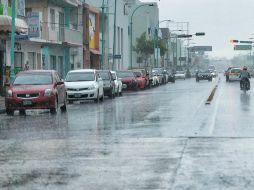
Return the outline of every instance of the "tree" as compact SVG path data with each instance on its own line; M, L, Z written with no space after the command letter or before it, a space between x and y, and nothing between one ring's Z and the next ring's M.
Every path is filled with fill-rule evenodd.
M147 65L147 61L150 56L154 53L154 47L155 41L153 40L147 39L145 31L140 37L136 39L136 46L133 47L134 51L142 56L142 58L145 62L145 65ZM163 56L164 56L167 50L165 42L163 40L159 39L158 42L158 46L160 49L160 55Z
M150 55L153 54L153 41L150 40L146 38L146 34L144 31L140 37L136 39L136 46L133 48L136 53L140 54L145 61L145 65L147 65L147 61Z

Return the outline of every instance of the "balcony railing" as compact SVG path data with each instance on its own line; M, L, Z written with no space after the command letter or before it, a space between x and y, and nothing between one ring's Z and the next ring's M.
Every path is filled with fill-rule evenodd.
M66 28L64 28L64 35L63 42L70 44L77 45L83 46L82 45L83 42L82 37L82 32L77 30Z
M53 43L64 43L71 46L82 46L83 42L82 39L82 32L75 29L66 28L65 26L62 27L56 24L52 30L52 26L47 24L48 23L43 23L41 28L42 28L41 34L43 34L38 38L40 39L48 41L50 41Z

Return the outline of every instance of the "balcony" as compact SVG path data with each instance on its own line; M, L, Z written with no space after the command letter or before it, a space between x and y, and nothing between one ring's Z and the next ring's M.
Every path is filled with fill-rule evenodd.
M77 30L66 28L64 28L63 31L63 35L62 37L61 31L60 29L59 35L60 33L59 37L62 38L62 42L68 45L73 46L82 46L83 41L82 36L82 32Z

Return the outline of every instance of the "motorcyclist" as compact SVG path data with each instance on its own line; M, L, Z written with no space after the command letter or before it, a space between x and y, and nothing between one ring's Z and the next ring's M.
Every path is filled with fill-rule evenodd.
M241 78L240 83L240 88L243 89L243 82L246 80L248 83L248 89L250 89L250 82L249 77L250 79L250 73L248 71L246 66L244 66L243 69L240 74L240 80Z

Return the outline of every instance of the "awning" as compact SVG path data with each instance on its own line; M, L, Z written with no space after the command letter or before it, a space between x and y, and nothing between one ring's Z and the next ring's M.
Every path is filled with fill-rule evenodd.
M0 15L0 32L11 32L12 18L9 16L4 15ZM27 32L28 28L28 27L27 23L24 20L17 18L15 20L15 32L18 33L23 33Z
M98 50L94 49L90 49L90 52L95 55L101 55L101 52Z

